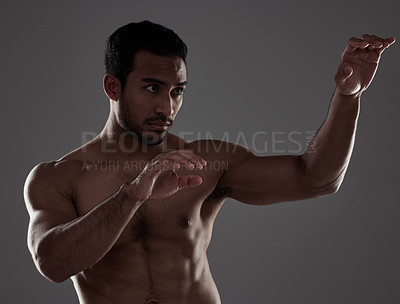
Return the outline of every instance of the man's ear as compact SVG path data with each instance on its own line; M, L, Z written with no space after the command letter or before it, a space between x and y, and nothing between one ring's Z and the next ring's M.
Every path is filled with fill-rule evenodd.
M108 73L104 76L103 81L103 88L105 93L108 97L111 100L118 101L120 97L121 91L121 85L120 81L112 74Z

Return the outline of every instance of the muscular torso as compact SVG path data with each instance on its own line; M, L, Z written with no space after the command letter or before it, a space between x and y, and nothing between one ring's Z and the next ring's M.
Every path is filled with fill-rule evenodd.
M119 303L124 304L147 304L153 302L158 304L181 303L215 304L220 302L218 292L210 271L206 253L211 237L214 220L226 197L225 193L216 186L223 172L223 166L214 166L212 155L202 155L211 162L203 170L195 173L203 177L203 183L198 187L184 189L165 199L149 199L142 204L108 253L96 264L72 277L76 289L81 302L87 304ZM132 180L139 174L145 162L150 160L155 155L149 155L138 158L133 157L117 158L111 154L106 156L93 153L89 146L88 153L76 152L66 157L65 161L73 161L75 166L82 166L80 173L73 179L73 202L78 216L82 216L118 190L122 184ZM195 146L186 145L185 148L197 150ZM177 174L188 174L181 170Z

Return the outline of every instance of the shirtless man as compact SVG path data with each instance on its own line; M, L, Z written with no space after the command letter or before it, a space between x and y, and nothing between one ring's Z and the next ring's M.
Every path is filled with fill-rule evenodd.
M102 132L90 142L56 161L38 164L29 175L25 187L25 198L30 217L28 236L28 246L38 270L51 281L62 282L71 276L81 304L171 304L184 303L213 304L220 303L219 295L210 271L206 253L212 234L213 222L227 196L248 204L260 205L311 198L333 193L338 190L347 168L353 144L361 94L369 85L375 73L381 53L394 42L394 38L385 39L368 35L349 40L342 56L335 79L337 86L332 99L327 119L315 137L311 149L298 156L259 157L243 147L227 142L207 140L188 142L168 132L182 104L186 82L186 46L174 32L149 22L129 24L117 30L108 40L106 54L107 73L104 77L104 90L110 101L110 114Z

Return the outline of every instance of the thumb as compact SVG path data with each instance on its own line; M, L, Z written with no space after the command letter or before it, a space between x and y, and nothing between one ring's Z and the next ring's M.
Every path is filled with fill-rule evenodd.
M192 175L186 175L188 176L183 176L179 177L179 182L180 188L195 187L201 184L202 183L202 179L200 176Z
M341 86L345 84L347 80L353 73L353 69L349 64L343 63L339 66L337 73L335 77L336 84L339 86Z

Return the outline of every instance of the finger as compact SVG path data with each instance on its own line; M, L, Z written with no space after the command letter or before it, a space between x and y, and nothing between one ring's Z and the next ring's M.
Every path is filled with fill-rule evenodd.
M385 49L395 42L395 38L394 37L386 38L382 38L378 36L374 35L370 35L364 34L361 38L369 43L369 46L366 48L371 51L376 51L380 56L384 51Z
M385 40L382 38L375 35L371 35L365 34L363 35L362 35L361 39L369 43L369 48L372 49L378 48L382 48L384 45Z
M380 50L379 48L379 54L382 54L384 51L385 50L395 42L395 38L393 37L389 37L391 38L385 38L383 42L383 46Z
M174 157L171 159L172 158L164 160L172 165L171 169L177 170L175 169L185 168L189 170L193 170L196 169L196 165L191 162L188 159L184 158Z
M180 168L182 164L178 161L173 160L169 159L160 159L151 162L147 164L146 169L151 172L153 172L151 176L155 176L160 174L163 172L172 170L176 170Z
M389 37L391 38L386 38L385 41L385 43L389 44L385 47L388 47L392 45L396 40L394 37Z
M182 153L188 157L192 159L195 159L201 161L201 163L206 164L206 162L202 157L197 154L192 150L186 149L182 149L180 150L176 150L177 153Z
M343 53L351 53L360 48L363 49L367 48L369 45L368 41L354 37L353 37L348 40L347 44Z
M344 85L349 77L353 74L353 68L348 64L344 62L343 63L339 65L337 73L335 77L335 81L336 83L339 87Z
M202 157L196 154L191 150L177 150L176 152L175 150L175 155L178 155L183 157L189 162L196 166L197 168L202 169L207 163Z
M194 169L195 165L191 161L190 157L189 157L182 152L178 152L178 150L177 150L162 154L160 154L155 158L164 161L166 161L166 163L175 163L180 166L183 166L189 169Z
M207 165L207 161L200 156L192 152L190 152L187 156L190 160L191 162L197 166L197 168L201 169L205 166Z
M373 46L376 48L386 48L393 44L395 42L395 38L394 37L384 38L374 35L368 35L366 34L362 36L361 39L367 41Z
M180 150L174 150L167 153L163 153L156 156L153 160L153 161L166 159L167 160L174 162L178 163L177 164L174 168L180 168L181 166L185 168L190 170L199 169L201 170L207 163L203 158L196 154L191 150L187 150L184 149Z
M200 176L192 175L186 175L188 176L183 176L179 177L179 184L181 189L191 187L195 187L201 184L202 183L202 179Z
M203 165L199 164L194 160L178 154L173 154L169 155L165 155L160 161L164 162L168 168L169 169L173 170L181 168L185 168L189 170L202 169L203 169Z

